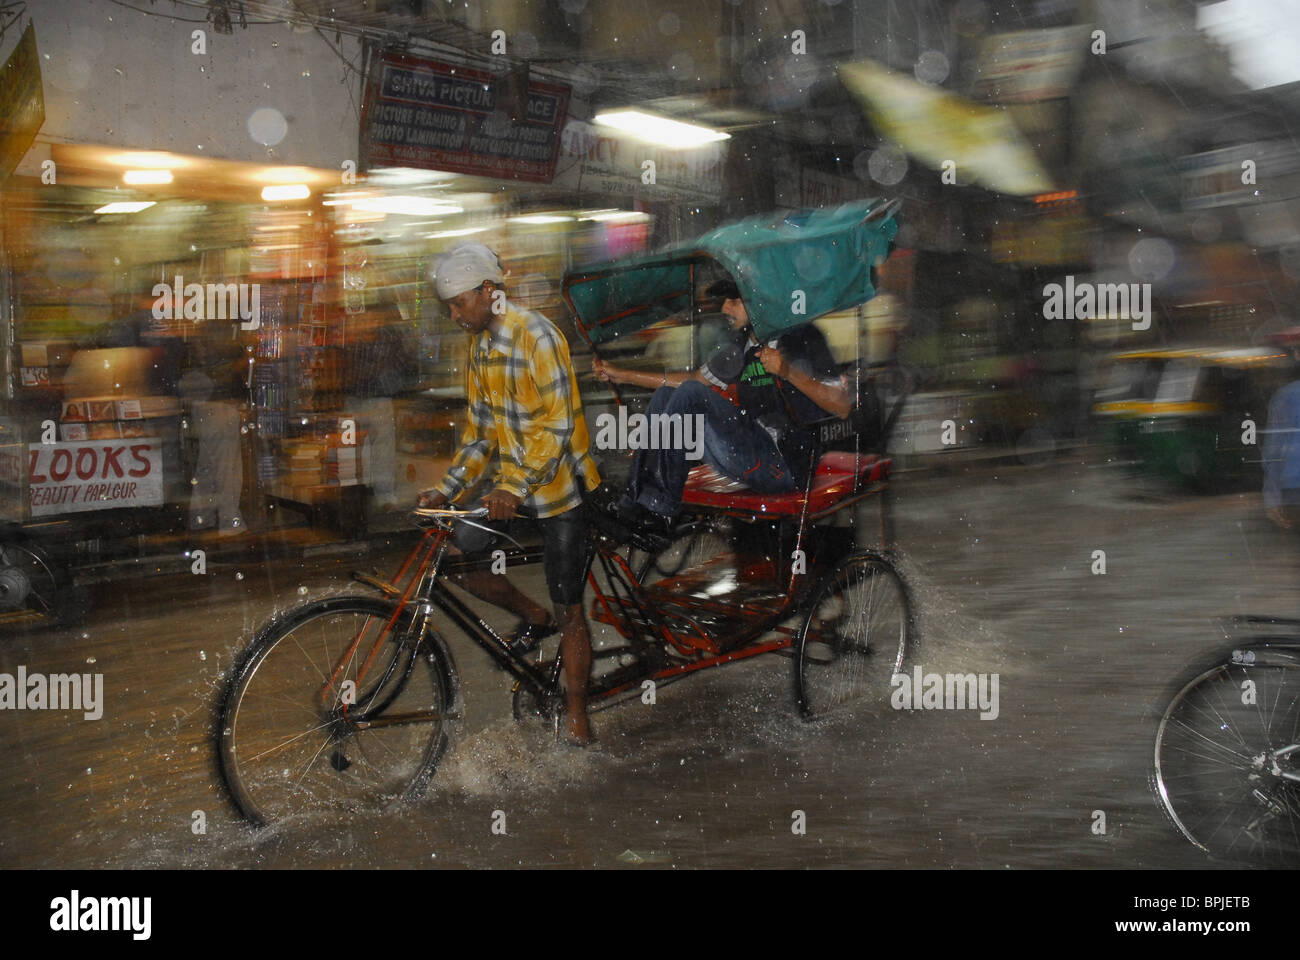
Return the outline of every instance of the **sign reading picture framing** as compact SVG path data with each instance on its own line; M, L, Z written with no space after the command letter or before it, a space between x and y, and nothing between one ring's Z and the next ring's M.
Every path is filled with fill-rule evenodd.
M554 176L559 137L567 112L570 94L568 87L537 81L529 81L521 115L516 121L509 118L510 107L506 102L512 75L498 77L488 72L389 52L380 54L370 73L361 122L361 152L364 167L404 166L548 184Z

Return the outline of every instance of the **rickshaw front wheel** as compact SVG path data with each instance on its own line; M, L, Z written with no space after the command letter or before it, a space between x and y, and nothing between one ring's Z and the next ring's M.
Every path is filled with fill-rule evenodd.
M807 720L843 715L859 707L873 708L889 701L892 676L903 671L912 654L913 621L907 588L893 564L877 553L859 553L837 563L814 589L808 613L795 642L794 673L795 696L801 716Z

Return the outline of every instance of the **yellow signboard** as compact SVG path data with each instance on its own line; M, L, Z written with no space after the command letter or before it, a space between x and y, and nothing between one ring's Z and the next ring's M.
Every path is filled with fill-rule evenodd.
M1053 187L1036 154L1004 110L974 102L893 72L868 60L840 65L837 70L848 89L859 99L876 129L920 162L934 170L951 170L946 164L954 164L958 180L974 181L989 189L1009 195L1024 196L1050 191Z
M0 70L0 178L8 177L30 147L43 123L45 117L41 75L33 24L29 24L14 51Z

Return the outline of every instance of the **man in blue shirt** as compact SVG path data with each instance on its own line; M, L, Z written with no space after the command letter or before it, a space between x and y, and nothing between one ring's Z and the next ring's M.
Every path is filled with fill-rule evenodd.
M1282 529L1293 529L1300 525L1300 362L1294 369L1292 382L1277 391L1270 402L1263 449L1264 486L1263 495L1267 516ZM1298 360L1297 351L1292 349L1293 361Z

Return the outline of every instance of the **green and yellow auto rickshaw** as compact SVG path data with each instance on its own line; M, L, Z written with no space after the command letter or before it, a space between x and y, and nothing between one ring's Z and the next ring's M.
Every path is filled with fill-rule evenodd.
M1139 418L1154 399L1164 368L1171 360L1195 355L1196 351L1184 349L1144 349L1113 354L1103 361L1092 400L1091 415L1097 426L1100 440L1114 449L1122 460L1134 460L1137 456L1137 435Z
M1276 348L1182 350L1166 359L1153 399L1130 403L1133 417L1135 450L1143 469L1158 478L1206 491L1244 483L1258 483L1261 476L1260 444L1270 397L1287 379L1291 366L1287 352Z

